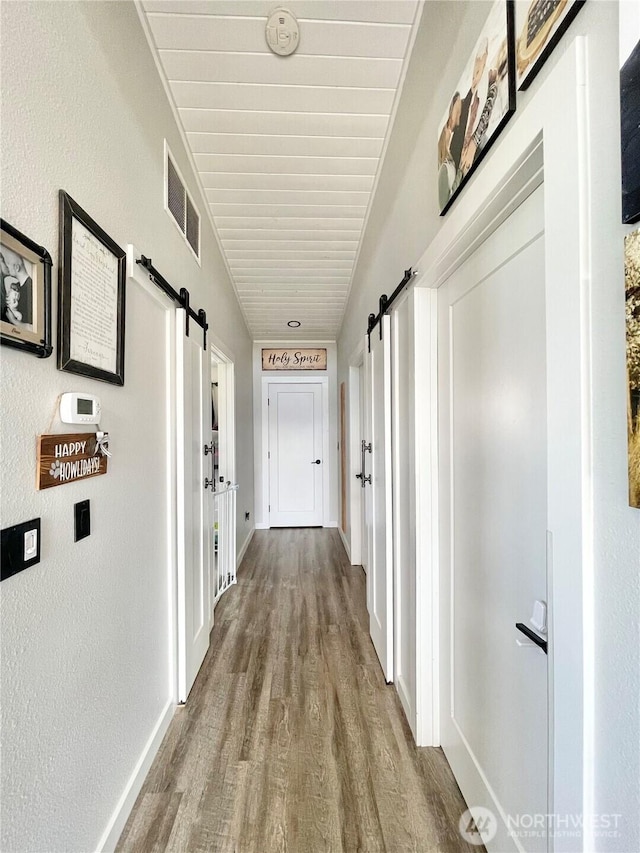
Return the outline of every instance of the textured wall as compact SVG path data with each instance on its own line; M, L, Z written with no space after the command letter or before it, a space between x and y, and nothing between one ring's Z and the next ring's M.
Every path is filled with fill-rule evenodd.
M564 49L578 34L587 36L591 170L590 199L593 220L591 334L592 451L594 512L593 544L595 589L593 623L595 671L586 672L587 705L593 715L593 744L588 731L585 759L594 784L584 795L597 814L622 813L624 837L597 837L597 851L640 850L640 632L640 513L627 505L627 455L624 362L624 298L620 196L618 89L618 2L603 0L585 5L529 90L518 94L518 111L551 74ZM347 360L365 331L367 314L378 310L378 296L392 291L406 268L416 264L443 224L437 210L436 175L437 127L460 73L457 56L469 54L489 6L479 2L457 3L432 1L426 4L359 261L343 327L339 337L339 383L348 377ZM577 156L575 140L567 140L566 157ZM577 201L567 199L567 215L572 216ZM517 112L504 131L507 136L518 120ZM454 206L465 205L464 190ZM487 157L497 156L497 147Z
M2 649L2 851L88 851L95 848L159 716L172 694L169 676L168 595L163 470L157 463L165 446L163 366L155 360L162 322L136 285L129 286L126 334L126 386L120 388L56 371L55 355L45 361L3 347L0 433L2 444L2 526L42 517L42 562L1 584ZM195 306L206 308L214 332L236 358L239 481L238 542L246 538L245 509L253 510L251 345L205 215L202 219L202 269L198 266L163 208L163 141L166 137L195 198L199 199L173 118L134 7L131 3L2 3L2 216L49 250L57 264L58 190L63 187L123 247L130 242L147 255L176 287L187 286ZM35 435L46 432L58 393L83 389L100 395L114 453L106 476L41 492L35 490ZM91 498L92 535L81 543L73 543L73 503Z

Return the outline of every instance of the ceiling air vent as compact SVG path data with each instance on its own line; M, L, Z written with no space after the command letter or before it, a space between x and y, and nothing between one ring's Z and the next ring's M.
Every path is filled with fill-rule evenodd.
M200 216L186 188L185 183L165 142L165 207L182 234L197 260L200 260Z

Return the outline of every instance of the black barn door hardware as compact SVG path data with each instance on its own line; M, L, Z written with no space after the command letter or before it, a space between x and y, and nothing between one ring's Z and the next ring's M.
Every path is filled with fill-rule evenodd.
M185 310L185 334L189 337L189 322L191 317L203 330L203 349L206 349L206 338L208 327L206 313L203 309L199 309L197 313L191 308L189 291L185 288L181 288L179 294L157 270L156 270L152 263L151 259L142 255L140 259L136 260L136 263L146 269L152 282L157 286L178 305Z
M361 487L364 488L366 483L372 484L371 475L365 476L365 453L367 452L372 453L372 447L371 443L367 443L364 439L361 442L361 472L355 475L357 479L361 479Z
M381 295L379 302L379 311L377 315L369 313L367 326L368 348L370 352L370 337L377 324L380 324L380 339L382 339L382 317L387 314L391 306L395 300L401 293L415 275L417 275L417 271L410 268L404 272L404 277L389 297L385 294Z

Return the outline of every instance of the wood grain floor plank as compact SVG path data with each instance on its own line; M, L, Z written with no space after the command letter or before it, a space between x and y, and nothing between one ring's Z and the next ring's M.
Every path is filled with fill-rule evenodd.
M394 687L386 684L368 633L365 580L362 570L350 566L336 530L312 528L256 531L238 574L238 582L218 602L211 645L186 706L177 711L120 840L117 853L371 853L482 853L483 848L469 846L459 835L458 821L466 806L441 750L416 748Z

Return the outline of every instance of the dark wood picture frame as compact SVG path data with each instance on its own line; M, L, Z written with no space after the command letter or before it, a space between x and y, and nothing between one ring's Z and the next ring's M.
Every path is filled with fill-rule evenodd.
M126 252L62 189L59 194L60 216L58 335L58 369L117 385L124 386ZM106 303L110 291L111 298L107 323L95 325L95 311L100 310L100 303L93 304L87 292L82 293L82 308L78 291L79 287L89 288ZM96 341L92 350L89 345L92 322L99 333L108 337L107 350L111 364L100 366L107 360L104 341ZM74 311L72 306L74 291L76 296ZM74 270L74 263L83 267ZM81 357L83 351L87 353L87 358ZM86 325L81 331L80 322Z
M466 60L461 77L450 99L444 116L438 127L437 155L438 171L438 198L441 216L445 215L503 130L516 108L514 17L514 0L495 0L473 50ZM496 104L502 105L503 112L496 123L493 113ZM472 133L466 133L469 120L473 122ZM481 74L479 83L474 83L477 68ZM470 117L475 98L478 107ZM471 153L467 153L467 140L472 144ZM479 93L482 89L483 101L479 104ZM493 29L499 23L499 31ZM467 157L472 157L470 166Z
M515 18L516 22L516 69L518 90L527 90L565 33L586 0L555 0L555 6L548 0L516 0ZM547 17L536 22L530 22L530 16L537 11L545 12ZM529 32L533 25L534 31Z
M47 358L52 354L51 333L51 278L52 260L48 251L34 242L3 219L0 219L0 253L2 261L0 272L1 281L2 315L0 322L1 344L33 354L40 358ZM14 292L16 303L10 307L9 292Z

